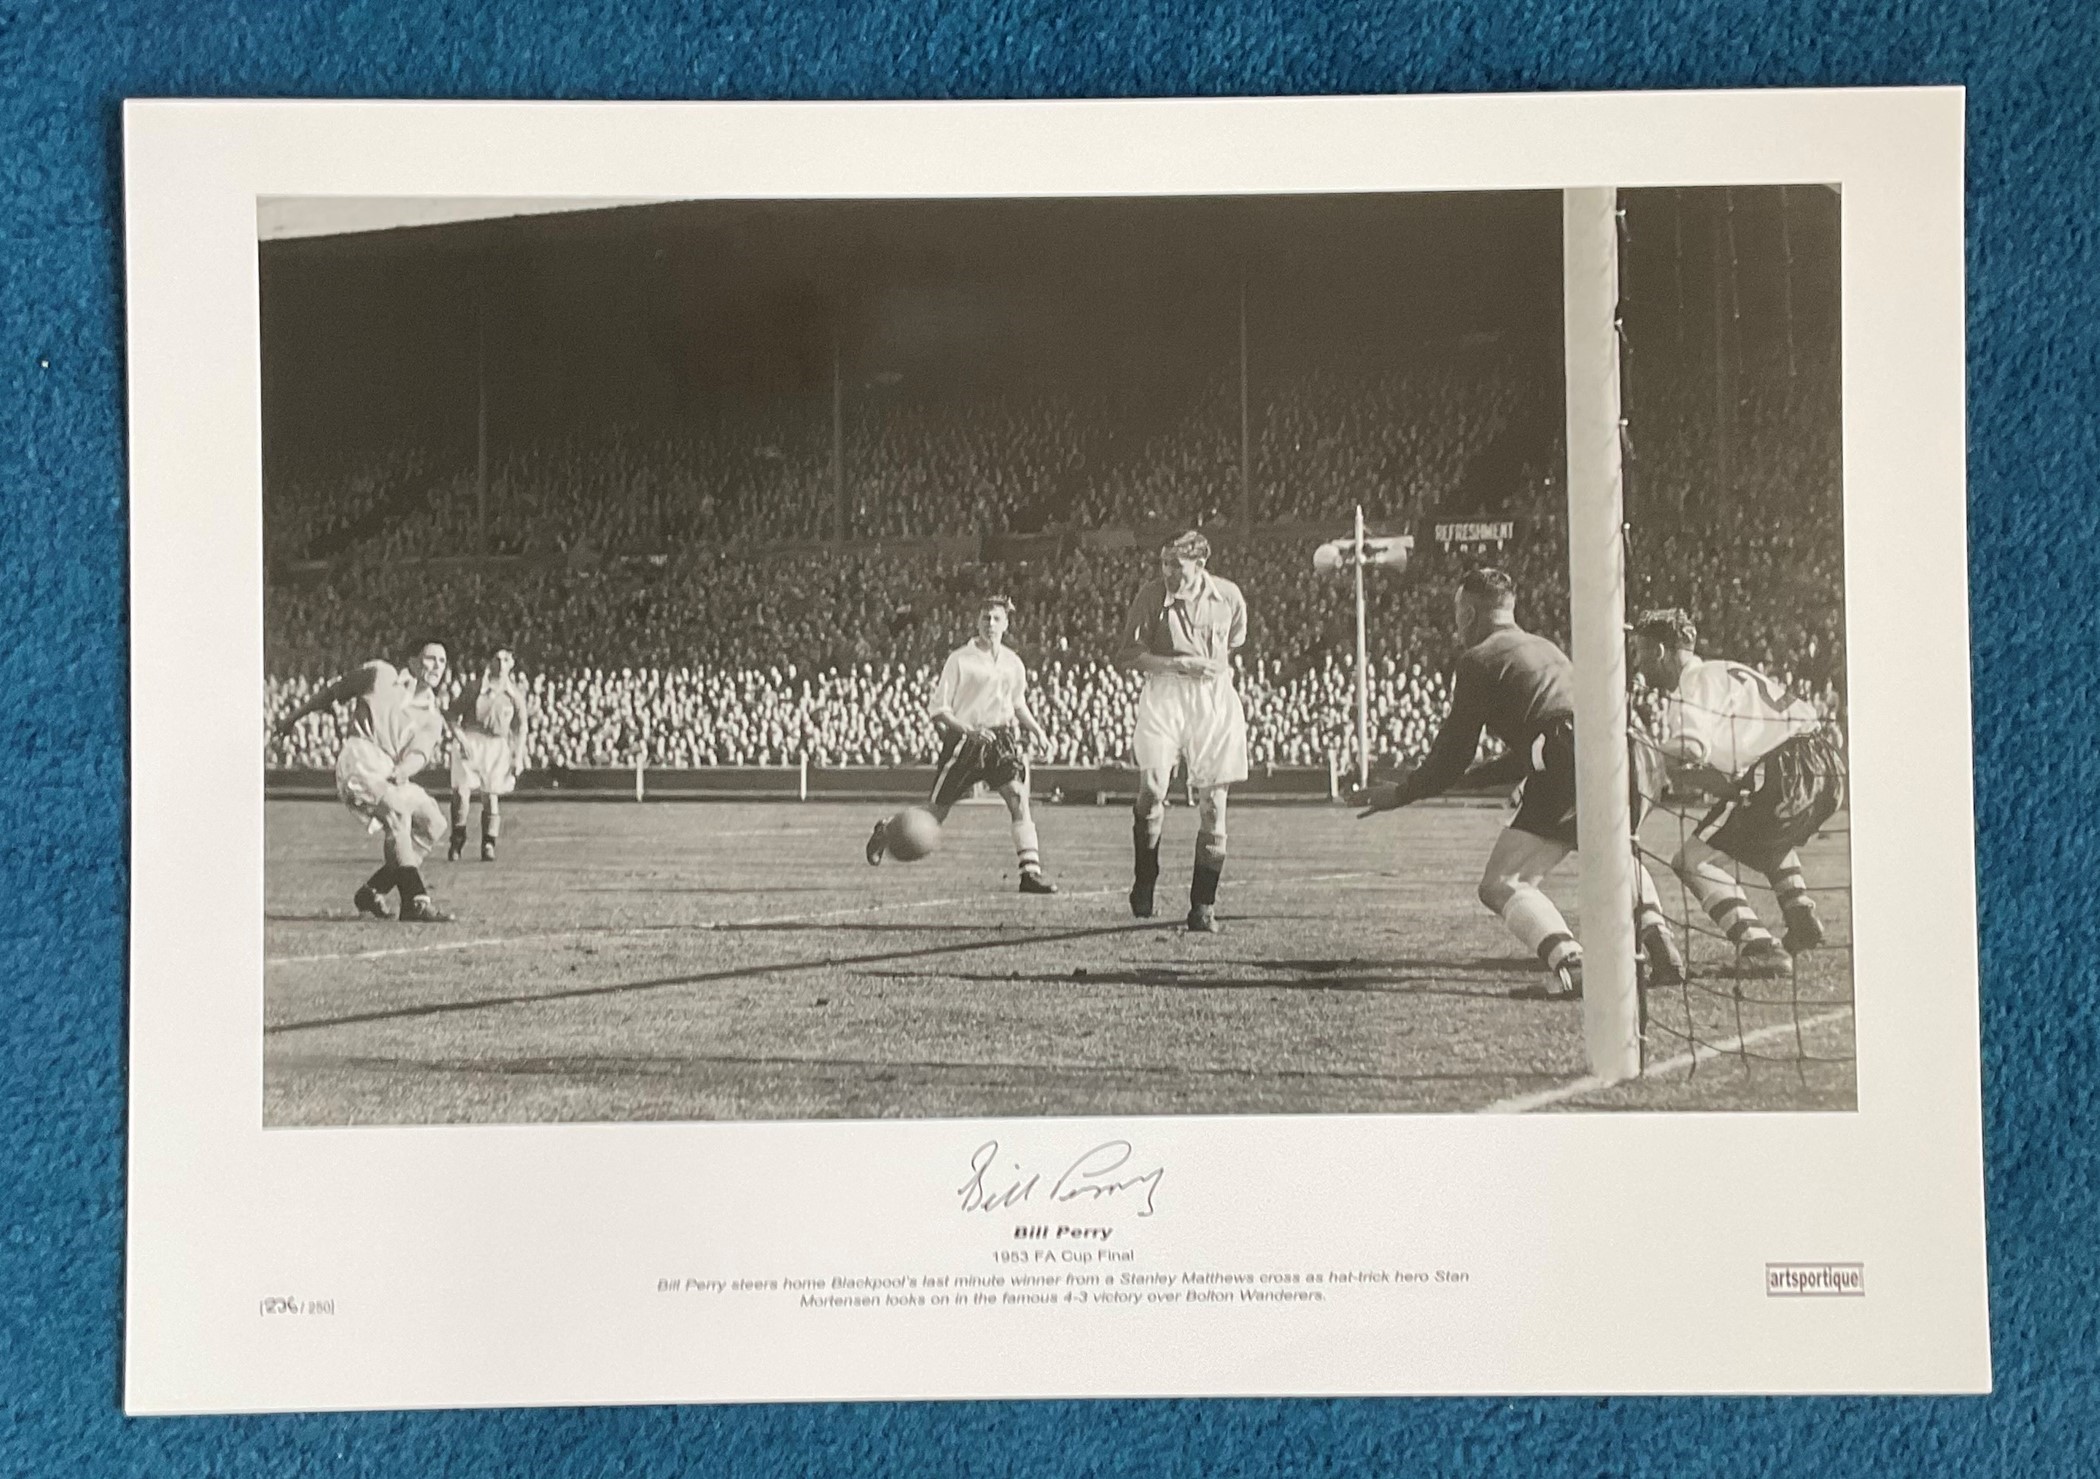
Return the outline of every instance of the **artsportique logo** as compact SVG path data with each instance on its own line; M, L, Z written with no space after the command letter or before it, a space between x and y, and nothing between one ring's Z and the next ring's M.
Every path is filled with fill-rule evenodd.
M1847 1263L1814 1262L1810 1263L1768 1263L1765 1267L1766 1294L1775 1298L1829 1297L1864 1297L1864 1264L1855 1262Z

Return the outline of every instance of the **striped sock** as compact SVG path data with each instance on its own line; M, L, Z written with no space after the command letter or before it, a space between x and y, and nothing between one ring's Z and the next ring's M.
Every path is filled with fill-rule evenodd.
M1741 945L1771 938L1735 880L1710 860L1696 865L1687 865L1680 860L1678 871L1684 883L1731 942Z
M1703 901L1709 914L1731 941L1738 945L1772 939L1770 933L1759 921L1754 910L1741 892L1733 891Z
M1779 867L1767 876L1775 890L1779 904L1783 911L1790 911L1809 899L1809 893L1798 856L1790 852L1781 861Z
M1040 872L1041 866L1037 826L1031 821L1014 821L1011 827L1020 868L1023 873Z

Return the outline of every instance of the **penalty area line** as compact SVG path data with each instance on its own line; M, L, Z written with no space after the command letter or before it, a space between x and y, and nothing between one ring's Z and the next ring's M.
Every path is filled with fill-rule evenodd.
M1666 1075L1780 1036L1816 1029L1851 1016L1853 1008L1848 1006L1795 1023L1777 1023L1717 1044L1704 1044L1644 1070L1638 1079L1611 1081L1592 1075L1546 1090L1496 1101L1480 1109L1481 1114L1521 1114L1553 1106L1584 1094L1615 1086L1616 1082L1633 1083Z
M448 941L356 951L265 957L266 966L370 960L435 953L585 939L611 939L658 934L697 933L825 922L896 911L939 908L979 901L986 896L978 893L964 896L898 901L792 915L762 916L743 920L578 929ZM1294 878L1224 883L1225 890L1237 892L1265 888L1326 884L1379 875L1368 870ZM1128 890L1116 887L1062 894L1066 901L1119 896Z

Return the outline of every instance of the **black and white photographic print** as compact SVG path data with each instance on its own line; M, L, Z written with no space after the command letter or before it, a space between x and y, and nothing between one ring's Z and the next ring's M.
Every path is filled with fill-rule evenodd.
M266 780L261 1115L266 1126L1616 1110L1854 1110L1839 187L1795 182L1637 188L1038 198L587 201L266 198L258 203Z
M1935 91L890 105L137 103L126 111L133 642L126 1411L1091 1396L1975 1391L1989 1388L1965 641L1961 96ZM207 861L232 904L202 908Z

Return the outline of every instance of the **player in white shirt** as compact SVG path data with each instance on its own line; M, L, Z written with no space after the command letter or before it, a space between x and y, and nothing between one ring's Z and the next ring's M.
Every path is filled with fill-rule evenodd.
M1634 624L1635 666L1663 700L1655 748L1673 779L1719 797L1672 861L1672 868L1738 949L1738 970L1748 975L1780 975L1792 969L1792 954L1822 944L1824 932L1797 853L1845 803L1846 775L1842 754L1815 707L1754 667L1698 657L1696 628L1685 611L1671 609L1643 613ZM1783 946L1763 925L1723 860L1734 860L1767 876L1788 927Z
M391 890L400 893L402 922L446 922L452 917L436 910L419 865L445 835L445 814L414 778L436 757L447 727L437 692L445 677L448 656L442 642L421 643L414 658L400 670L383 661L369 662L315 694L277 725L278 734L287 736L304 716L347 702L355 704L335 772L339 798L383 840L384 863L353 896L359 913L388 918L382 896Z
M458 861L467 846L467 817L477 789L482 797L480 857L483 862L494 861L501 824L500 798L514 789L518 773L527 766L528 708L525 690L514 674L514 655L507 649L499 649L488 659L480 676L467 684L449 710L455 739L450 769L452 792L449 861Z
M929 717L942 737L942 747L929 809L944 823L952 807L980 782L997 792L1007 804L1020 871L1019 892L1044 896L1058 892L1042 871L1038 834L1030 809L1027 739L1043 742L1048 739L1026 702L1027 672L1020 658L1004 645L1012 604L1005 596L993 596L979 603L976 637L948 655L929 706ZM865 850L868 863L879 864L886 853L885 823L878 820Z

